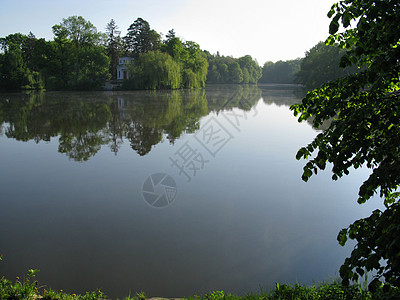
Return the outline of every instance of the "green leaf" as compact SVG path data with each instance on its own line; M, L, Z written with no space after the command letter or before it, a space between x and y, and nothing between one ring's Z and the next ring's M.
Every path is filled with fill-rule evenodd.
M330 10L327 15L329 19L330 18L334 15L334 14L337 7L337 3L333 4Z
M346 244L347 238L347 231L348 233L347 229L342 229L339 233L337 237L337 239L340 245L343 246Z
M335 11L334 7L332 7L330 11L329 11L327 15L328 17L329 18L330 18L334 15Z
M27 274L29 278L30 276L31 278L35 276L39 271L38 269L29 269Z
M339 19L341 15L339 14L337 14L333 19L330 24L329 28L329 32L331 35L336 34L339 28Z
M336 41L335 36L331 35L326 39L325 44L329 46L333 46L334 45Z
M345 12L342 17L342 23L345 28L348 28L346 27L350 26L350 20L352 19L350 14L347 12Z
M329 32L330 34L334 34L338 31L339 27L339 23L336 21L332 21L330 24L329 28Z
M304 172L303 170L302 180L306 182L307 182L310 177L312 176L312 172L309 168L305 167L303 168Z
M300 148L302 149L299 149L296 155L296 159L299 160L303 157L307 156L307 153L310 153L304 148Z

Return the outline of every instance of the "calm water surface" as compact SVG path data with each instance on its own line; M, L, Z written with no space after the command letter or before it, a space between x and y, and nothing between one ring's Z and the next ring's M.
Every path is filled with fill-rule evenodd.
M142 291L149 296L182 297L218 290L242 294L270 288L275 282L310 284L334 277L351 247L341 248L336 241L338 231L360 217L366 216L380 204L378 198L363 206L356 204L357 188L368 175L368 170L362 169L337 182L332 182L329 172L323 172L306 183L301 181L303 161L295 161L297 149L309 143L318 132L307 123L299 124L288 107L300 100L295 86L258 86L210 85L204 90L148 92L122 92L19 94L0 94L0 252L5 256L0 265L0 274L11 279L24 274L28 268L40 269L38 276L40 282L52 288L77 293L100 288L108 295L115 298Z

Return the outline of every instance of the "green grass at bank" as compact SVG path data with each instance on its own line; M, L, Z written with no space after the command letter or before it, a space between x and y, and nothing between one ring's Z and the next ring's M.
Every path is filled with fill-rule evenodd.
M299 299L358 299L400 299L400 289L386 286L379 287L374 293L369 292L366 288L359 285L344 286L337 282L331 282L323 284L310 286L294 285L289 285L277 283L275 287L269 291L263 291L253 294L249 294L245 296L238 296L219 291L212 292L206 295L189 297L184 299L193 300L218 300L222 299L231 300L270 300L291 299L295 300ZM35 275L39 270L29 270L23 279L16 277L14 281L4 278L0 278L0 300L15 300L19 299L34 300L38 299L55 300L105 300L112 299L99 290L83 294L72 294L66 293L62 290L56 291L43 286L35 279ZM147 298L144 293L139 293L132 296L130 295L122 299L127 300L133 299L138 300L143 300Z

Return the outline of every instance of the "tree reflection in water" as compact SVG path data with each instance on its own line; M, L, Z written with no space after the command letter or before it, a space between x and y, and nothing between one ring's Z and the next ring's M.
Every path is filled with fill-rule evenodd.
M115 92L99 92L85 93L63 92L20 94L0 94L0 125L1 131L6 137L21 141L49 142L51 138L58 138L59 144L58 151L67 155L70 159L81 162L86 161L97 154L103 145L107 145L116 156L123 143L128 143L135 152L141 156L148 154L153 147L164 140L168 140L172 145L183 133L195 133L200 127L200 119L212 112L216 113L237 108L248 111L264 96L265 89L261 89L255 85L211 85L204 89L155 91Z

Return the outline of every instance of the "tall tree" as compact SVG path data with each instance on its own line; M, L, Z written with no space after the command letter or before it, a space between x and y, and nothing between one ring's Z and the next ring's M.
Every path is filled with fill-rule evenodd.
M101 35L96 28L90 21L86 21L82 16L71 16L63 20L59 25L53 25L53 31L63 30L63 34L70 40L72 41L77 48L86 45L92 46L93 45L99 45L101 41Z
M244 79L243 83L249 83L254 84L258 82L262 75L262 70L261 68L255 60L249 55L245 55L245 56L238 58L238 62L242 70L244 75Z
M166 37L166 39L165 43L166 43L173 38L177 37L176 36L176 34L174 30L175 29L170 29L167 34Z
M52 27L54 36L54 41L55 57L53 67L53 72L54 78L51 84L53 88L58 89L67 88L71 79L73 70L73 57L71 42L68 38L68 33L66 28L60 25L55 25Z
M156 50L159 45L161 37L157 32L151 29L148 22L141 18L137 18L130 26L128 29L127 34L123 39L125 43L126 50L130 55L137 56L141 53L145 53L152 50Z
M400 2L391 0L345 0L333 5L328 15L332 19L329 28L330 35L326 42L330 45L337 44L347 50L339 63L343 67L354 65L362 69L357 73L325 83L322 87L308 93L300 105L291 106L300 121L313 117L313 126L318 127L325 121L334 118L329 127L317 136L312 143L298 151L297 158L311 159L304 167L303 179L307 181L319 169L325 169L328 162L332 164L333 180L348 174L350 169L365 166L371 169L370 177L360 186L358 202L363 203L379 192L385 204L385 211L375 210L370 217L358 220L338 234L338 240L341 245L345 244L348 238L356 240L356 245L351 254L340 268L340 274L345 284L352 280L356 280L367 271L375 270L376 274L369 286L372 291L381 285L379 279L383 277L386 283L400 286L400 204L399 200L400 170L400 48Z
M110 60L110 69L111 79L116 79L117 77L116 68L117 70L118 59L122 52L122 40L120 36L121 32L120 32L118 27L113 19L111 19L111 20L107 25L106 29L107 39L106 47L108 56Z
M184 86L188 88L193 88L204 87L207 75L208 65L207 59L204 57L199 45L196 43L191 41L187 41L184 45L184 54L181 58L184 68L183 72L183 76Z
M98 32L96 28L91 22L87 21L81 16L73 16L65 19L59 24L53 26L53 30L55 37L55 42L57 49L57 59L59 63L59 69L56 78L61 77L63 81L62 88L85 89L100 87L107 78L109 65L108 59L104 52L104 47L101 45L102 41L102 34Z
M178 60L182 60L185 52L183 43L178 37L174 37L170 36L170 38L166 40L162 46L162 48L163 52L167 52L170 55L175 59Z
M24 60L29 68L32 68L32 61L34 53L35 45L37 39L36 39L35 35L31 32L30 32L25 41L22 47L23 54L24 58Z

